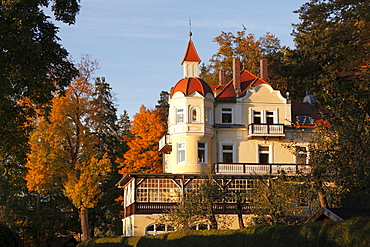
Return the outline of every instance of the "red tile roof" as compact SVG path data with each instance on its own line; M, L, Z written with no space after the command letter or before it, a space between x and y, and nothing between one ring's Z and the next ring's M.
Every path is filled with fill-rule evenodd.
M202 79L196 78L184 78L179 81L172 89L170 94L171 96L177 92L182 92L186 96L187 96L196 91L197 92L204 96L208 93L212 94L212 90L208 84L204 81Z
M266 84L271 85L260 78L254 75L250 72L246 70L242 70L240 73L241 89L240 95L244 93L248 88L258 86L256 85L262 84ZM217 95L216 100L223 101L234 101L236 96L237 96L234 87L232 79L227 85L223 87L221 85L221 92ZM214 88L211 89L215 90Z
M319 107L315 106L311 106L309 103L303 102L299 102L295 100L291 100L292 121L294 125L295 123L297 114L298 115L306 115L311 117L313 121L317 121L322 119L322 115L326 115L331 113L326 109Z
M188 43L185 53L184 57L181 64L182 64L186 61L193 62L199 62L201 61L200 57L199 57L194 45L192 41L190 40Z

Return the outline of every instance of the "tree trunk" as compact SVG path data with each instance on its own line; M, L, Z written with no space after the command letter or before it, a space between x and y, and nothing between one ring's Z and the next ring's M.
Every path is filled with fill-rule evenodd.
M215 214L212 213L209 218L211 226L211 229L218 229L218 224L216 219Z
M86 208L81 208L80 211L80 218L82 234L82 240L84 241L90 238L89 224L88 217L88 209Z
M324 193L322 189L318 190L318 195L320 206L321 207L327 207L327 204L326 199Z
M322 182L318 179L314 179L317 181L315 181L317 188L318 197L320 205L320 207L327 207L327 202L325 196L324 189L323 191Z
M241 201L239 200L237 200L237 213L238 217L239 229L241 229L245 228L243 220L243 216L242 207L243 206Z

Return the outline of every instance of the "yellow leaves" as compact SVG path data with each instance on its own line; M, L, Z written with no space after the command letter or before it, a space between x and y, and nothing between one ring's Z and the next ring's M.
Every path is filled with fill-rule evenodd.
M63 190L64 193L77 208L91 208L95 206L101 194L101 187L108 174L111 172L111 161L108 155L98 151L98 145L101 140L93 133L91 121L96 106L94 103L94 93L93 86L84 79L80 78L70 84L63 96L53 98L51 112L47 119L42 118L35 122L35 130L31 133L31 137L29 143L31 151L28 155L27 169L29 169L26 177L28 190L35 190L41 193L49 192L55 190Z
M102 183L107 176L110 171L111 173L111 164L110 160L106 153L101 160L93 156L90 160L79 162L76 166L76 173L68 173L68 182L64 184L64 193L71 201L77 208L93 208L96 204L101 194L99 193Z

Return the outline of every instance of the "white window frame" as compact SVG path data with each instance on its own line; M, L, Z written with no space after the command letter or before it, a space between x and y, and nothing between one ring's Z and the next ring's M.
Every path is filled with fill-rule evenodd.
M234 110L232 106L224 106L222 107L221 108L221 113L220 118L221 116L220 122L223 124L233 124L234 122L233 118L234 116ZM231 121L229 123L223 122L223 114L229 114L231 115L230 119L231 117ZM223 110L226 109L230 109L230 111L228 110Z
M250 123L254 123L254 120L255 112L260 112L261 124L266 124L267 122L267 112L272 112L273 114L273 124L277 124L279 123L278 114L278 110L277 108L273 109L267 108L251 108L250 117Z
M235 143L225 142L221 143L220 142L220 146L219 148L220 152L218 153L220 153L219 158L220 162L226 162L223 159L224 150L225 151L226 151L225 153L232 153L233 157L232 159L232 163L235 163L236 161L236 147ZM232 150L225 150L222 148L225 146L232 146Z
M273 162L273 156L272 149L272 145L266 144L258 144L257 149L257 163L261 164L260 158L260 154L263 153L267 153L268 155L268 164L272 164ZM260 147L268 147L268 151L264 151L260 152Z
M208 151L207 153L208 148L208 144L207 142L198 142L197 151L197 155L198 163L205 164L209 163L208 162L208 154L207 156ZM204 162L200 162L199 159L199 152L200 150L204 151ZM200 143L205 145L203 146L205 147L199 147L199 145Z
M295 163L298 164L299 164L298 161L299 163L298 155L299 155L301 151L296 149L306 148L305 149L306 159L304 164L301 165L308 165L309 163L309 159L310 155L309 151L309 147L304 145L296 145L295 148Z
M177 145L177 163L185 163L186 161L186 142L178 142ZM183 145L183 147L179 147L181 146Z
M185 112L184 108L176 108L176 122L177 124L182 123L186 122L185 121Z

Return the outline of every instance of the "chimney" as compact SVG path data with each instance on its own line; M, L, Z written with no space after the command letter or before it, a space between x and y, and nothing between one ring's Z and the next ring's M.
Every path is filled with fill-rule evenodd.
M240 77L240 58L237 57L233 59L233 82L234 88L237 94L237 95L241 92Z
M265 81L267 82L268 78L268 61L267 59L264 59L260 60L260 78Z
M219 73L219 85L221 86L225 86L226 84L226 71L224 70L220 70Z

